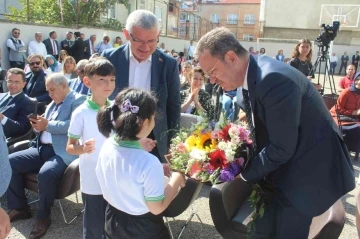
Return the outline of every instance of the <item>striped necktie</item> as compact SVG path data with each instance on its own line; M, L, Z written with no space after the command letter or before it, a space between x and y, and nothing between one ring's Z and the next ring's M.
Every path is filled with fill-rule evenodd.
M0 112L4 112L3 111L8 105L13 98L11 95L7 95L9 96L4 97L2 102L0 104Z

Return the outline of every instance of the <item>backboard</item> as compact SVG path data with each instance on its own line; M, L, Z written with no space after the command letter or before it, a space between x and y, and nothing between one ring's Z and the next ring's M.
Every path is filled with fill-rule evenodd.
M321 7L319 26L321 26L321 24L332 25L334 20L335 21L339 21L340 23L340 29L343 28L357 28L359 27L360 15L360 3L359 5L349 4L322 4Z

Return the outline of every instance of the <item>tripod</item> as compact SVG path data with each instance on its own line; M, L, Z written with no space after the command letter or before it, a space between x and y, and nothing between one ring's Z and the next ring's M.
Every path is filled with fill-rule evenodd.
M310 75L311 75L316 72L317 72L318 84L320 84L321 78L320 76L322 63L325 63L325 70L322 85L322 89L320 90L320 94L324 96L325 86L326 82L329 82L330 89L331 91L331 95L337 98L337 95L336 88L333 75L329 73L331 72L329 70L330 64L330 60L328 55L328 51L329 45L322 45L324 46L319 46L319 50L317 59L310 73ZM315 70L318 68L318 71Z

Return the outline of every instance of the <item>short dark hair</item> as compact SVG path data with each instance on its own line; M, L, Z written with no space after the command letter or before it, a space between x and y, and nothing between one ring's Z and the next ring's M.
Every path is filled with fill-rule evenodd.
M111 62L105 58L103 57L98 57L91 60L86 64L84 68L84 72L85 76L92 77L93 75L106 76L110 75L113 76L115 75L115 69Z
M21 30L17 28L13 28L12 31L13 32L17 30L19 30L19 31Z
M6 76L7 79L9 73L15 74L17 75L21 75L23 81L25 81L25 74L24 70L23 70L19 68L11 68L7 71Z
M57 32L53 30L54 31L50 31L49 34L50 37L55 33Z
M99 131L106 137L108 137L113 129L120 140L138 140L137 134L140 132L142 126L145 119L149 119L155 114L156 110L156 106L157 100L155 96L149 92L141 89L128 88L123 90L116 96L115 100L115 104L111 106L101 108L97 116L97 120ZM138 113L132 113L131 111L121 112L119 108L125 101L125 100L129 100L133 106L138 106L139 108Z
M77 31L78 32L74 32L75 37L80 37L81 33Z

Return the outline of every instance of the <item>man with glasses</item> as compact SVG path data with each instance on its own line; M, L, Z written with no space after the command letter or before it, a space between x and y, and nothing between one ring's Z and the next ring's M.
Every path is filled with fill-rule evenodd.
M83 79L85 75L84 72L85 65L90 61L86 60L81 60L77 63L76 68L76 72L78 76L77 78L72 79L69 81L69 85L70 89L79 94L85 95L89 95L91 94L91 90L84 84Z
M35 40L31 41L29 44L28 49L28 53L29 55L34 54L38 54L44 57L45 58L47 54L47 51L45 46L43 42L42 41L42 34L41 32L37 32L36 34L35 32Z
M157 48L160 32L160 25L156 16L149 11L143 10L136 10L130 14L126 22L126 26L124 33L128 43L115 49L108 49L103 52L103 56L109 59L116 69L116 83L115 90L109 98L114 99L117 94L123 89L129 87L139 88L155 92L158 99L157 110L155 127L149 137L157 140L157 145L151 153L158 157L162 162L166 162L164 156L168 152L168 148L171 136L166 133L172 134L173 130L178 126L179 122L181 106L180 93L180 83L178 66L176 61L173 57L166 54Z
M29 114L34 113L35 107L35 102L33 101L24 94L23 89L26 83L25 78L25 74L23 70L18 68L12 68L7 71L6 79L7 85L9 92L0 94L0 121L3 126L4 131L6 138L22 135L29 131L31 127L28 117Z
M28 60L30 68L30 72L26 74L26 83L24 87L24 93L29 97L34 99L39 102L43 102L44 104L48 104L51 100L45 86L45 80L46 74L43 69L43 61L41 56L37 54L33 54L28 57Z
M25 46L24 42L19 39L20 34L20 30L18 28L14 28L13 30L12 28L12 37L7 40L7 45L9 52L9 57L10 67L13 68L17 68L24 69L25 65L26 58L25 53L26 53Z

